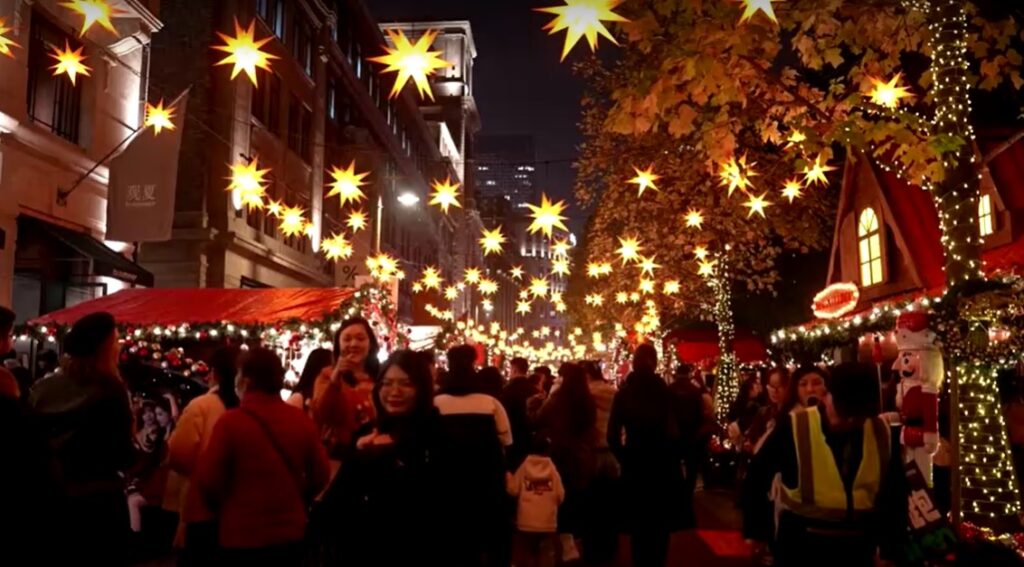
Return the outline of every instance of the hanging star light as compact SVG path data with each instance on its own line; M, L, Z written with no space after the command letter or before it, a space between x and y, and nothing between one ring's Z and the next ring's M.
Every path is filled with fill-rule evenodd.
M604 276L603 263L597 262L590 262L587 267L587 274L589 278L596 279Z
M533 220L527 230L532 234L540 232L551 238L555 228L568 232L568 228L563 222L568 219L561 214L568 208L564 201L554 203L548 198L546 194L542 194L542 198L540 206L536 206L528 203L527 207L532 211L530 215Z
M498 290L498 286L497 282L488 278L482 278L479 282L477 288L479 292L483 295L487 296L495 294Z
M629 302L629 294L626 292L618 292L615 299L617 303L621 304L625 304Z
M411 288L413 293L421 293L423 290L423 286L421 282L417 281L412 284Z
M246 30L242 29L237 19L234 19L235 37L230 37L218 31L217 34L225 44L212 46L212 49L228 53L227 57L216 63L215 66L234 64L231 79L235 79L242 71L246 73L253 85L258 87L256 71L257 67L270 72L270 61L279 58L260 49L274 37L272 36L259 40L255 40L255 19L252 20Z
M710 261L704 260L699 263L698 275L706 277L714 276L714 270L716 263L715 261Z
M529 290L527 289L522 289L519 293L519 299L522 300L527 300L529 299L531 295Z
M445 289L444 293L446 300L453 301L458 298L459 294L459 289L455 286L450 286Z
M76 80L78 75L91 76L91 68L87 66L83 63L87 57L82 54L84 46L80 47L76 50L72 51L67 40L65 40L65 48L62 52L58 47L54 47L52 53L48 55L58 63L49 68L53 70L53 76L58 76L65 73L69 78L73 86L76 85Z
M422 271L421 282L424 288L430 290L430 289L439 290L442 284L442 281L440 271L436 268L432 266L428 266Z
M342 234L335 234L329 238L323 240L320 245L325 255L328 260L349 259L353 253L353 247Z
M538 298L544 298L548 296L550 285L546 278L531 278L530 292L533 297Z
M739 189L744 192L753 186L749 178L758 176L757 172L753 168L757 163L746 164L747 155L744 155L737 161L735 157L731 157L729 161L722 164L719 175L721 180L720 185L729 187L727 196L731 197L735 190Z
M555 311L559 313L563 313L567 310L567 306L564 302L558 301L560 302L555 302L553 303Z
M686 214L685 218L686 226L692 228L701 229L703 224L704 220L702 212L696 209L690 209Z
M353 233L359 232L367 227L367 217L366 213L360 210L356 210L351 212L347 221L347 226L351 229Z
M642 248L637 237L618 238L619 239L620 247L618 252L624 265L628 262L639 260L639 253Z
M644 257L640 258L639 264L641 271L641 275L644 276L644 275L653 277L655 270L661 268L662 266L655 263L656 256L649 257Z
M873 77L868 77L872 87L869 93L868 93L872 102L880 106L893 110L898 108L902 99L908 99L914 97L907 87L899 86L902 78L902 73L897 73L889 82Z
M111 21L111 18L126 15L125 11L118 8L111 7L107 0L76 0L69 2L63 2L59 4L83 17L83 23L80 33L80 37L84 36L87 31L95 24L99 24L113 34L118 35Z
M639 303L641 298L641 294L638 292L631 292L629 295L629 301L632 303Z
M602 295L598 293L594 293L586 296L585 301L588 306L602 306L604 302L604 299Z
M522 315L526 315L530 313L532 309L531 303L528 301L520 301L517 303L516 312Z
M492 230L483 229L483 236L480 241L485 256L493 254L502 254L503 245L508 241L502 232L502 227L499 226Z
M283 209L283 203L279 200L269 199L266 205L266 211L268 215L275 217L280 217L281 213Z
M269 173L270 169L259 169L258 158L253 158L248 164L237 164L229 166L231 170L230 184L227 189L228 192L233 192L237 197L236 205L240 204L246 206L251 210L264 208L264 200L266 187L264 177ZM281 213L283 217L284 208Z
M482 275L480 269L476 268L467 268L464 272L464 276L463 281L467 284L474 285L479 283L481 279Z
M439 70L454 66L440 57L442 51L429 51L438 34L437 30L427 30L413 45L402 29L386 30L393 47L385 45L386 55L370 58L370 61L388 66L381 72L385 73L396 72L397 76L388 98L396 98L410 79L414 81L421 98L427 97L434 101L428 78Z
M461 184L452 182L449 176L444 182L436 180L431 184L434 191L431 197L430 205L437 205L447 215L451 206L462 208L462 204L458 201L458 194Z
M522 266L515 266L511 268L510 273L512 278L517 280L521 280L524 276L525 272Z
M335 166L329 173L334 180L328 185L332 188L326 197L332 197L336 195L340 197L340 206L344 207L348 203L356 204L360 201L366 199L366 194L359 188L367 184L364 180L369 174L369 172L361 173L356 173L355 168L355 163L354 159L346 169L341 169Z
M561 57L562 62L575 45L581 38L586 37L591 50L595 52L598 41L598 34L602 35L614 44L618 45L616 40L602 22L628 22L627 19L616 13L612 10L626 0L564 0L565 5L552 7L536 8L535 11L556 15L555 19L545 25L543 29L553 35L563 30L567 30L566 38Z
M638 289L642 294L647 295L655 293L655 283L653 280L643 279L639 283Z
M817 156L813 165L806 166L803 172L805 178L805 182L808 187L815 183L819 183L826 186L828 185L828 180L825 174L834 170L837 168L821 163L822 155Z
M145 109L144 127L152 127L154 131L154 135L158 135L165 129L172 131L176 129L176 127L172 120L175 111L175 107L164 107L164 101L162 98L159 103L155 106L147 102Z
M707 258L709 252L706 246L702 245L699 245L694 248L693 253L695 257L701 260Z
M279 226L279 230L285 237L296 236L303 233L306 225L306 220L304 217L305 210L299 207L285 206L282 211Z
M564 258L557 258L552 261L552 266L551 270L553 275L560 276L568 276L570 273L570 264L568 259Z
M559 239L552 243L551 248L551 252L553 257L567 257L571 248L570 243L565 239Z
M638 193L638 197L642 197L646 189L651 189L655 191L659 191L658 187L654 184L661 177L653 173L653 163L645 170L641 170L634 166L633 168L637 176L630 180L629 183L637 185L639 190Z
M14 30L13 28L7 27L4 18L0 18L0 55L5 55L12 58L14 57L12 47L20 48L20 45L4 35Z
M765 200L767 193L757 196L750 194L748 201L743 205L749 209L747 218L751 218L755 213L760 215L762 218L766 218L765 209L773 204Z
M800 144L807 140L807 136L800 130L794 130L787 139L787 144L784 149L788 149L792 147Z
M740 0L743 2L745 11L741 17L740 24L744 23L750 20L759 11L765 14L765 16L773 22L778 23L772 4L772 0Z
M666 295L674 295L678 294L681 290L681 285L679 281L675 280L671 280L665 282L663 286L663 293Z
M782 192L783 197L788 198L790 203L803 196L803 183L796 179L790 179L785 182Z

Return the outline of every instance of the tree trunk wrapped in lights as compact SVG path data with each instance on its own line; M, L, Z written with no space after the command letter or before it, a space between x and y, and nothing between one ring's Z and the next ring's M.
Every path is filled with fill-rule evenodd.
M735 328L732 304L731 279L727 254L720 254L713 276L708 279L708 284L712 288L714 296L714 318L718 329L719 355L715 393L715 411L718 422L722 424L727 423L727 415L739 392L737 369L737 360L734 348Z

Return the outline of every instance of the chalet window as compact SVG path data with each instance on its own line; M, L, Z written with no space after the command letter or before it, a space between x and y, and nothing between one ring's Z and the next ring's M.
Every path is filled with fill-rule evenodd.
M881 283L883 279L883 264L881 240L881 226L878 216L872 208L866 208L860 214L858 226L859 256L859 262L861 274L861 287L869 287Z
M992 200L990 195L985 194L980 197L978 209L979 221L979 231L981 237L985 237L994 233L994 217L992 205Z
M80 76L77 86L72 85L67 76L53 76L51 69L53 61L49 54L57 47L63 50L66 42L73 51L82 46L76 40L48 21L40 13L34 13L31 22L27 89L28 115L33 121L46 127L54 134L75 144L79 144L79 129L82 105L81 98L83 81Z

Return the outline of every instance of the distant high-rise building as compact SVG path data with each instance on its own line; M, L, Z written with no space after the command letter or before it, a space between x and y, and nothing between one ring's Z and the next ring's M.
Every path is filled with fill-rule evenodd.
M533 202L537 194L536 169L537 169L534 137L526 135L492 135L476 137L476 156L474 161L477 190L481 196L500 196L511 202L514 209L525 209L527 203Z

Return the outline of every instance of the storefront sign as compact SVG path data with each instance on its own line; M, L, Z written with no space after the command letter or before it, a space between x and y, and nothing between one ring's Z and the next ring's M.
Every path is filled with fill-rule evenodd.
M818 293L814 298L812 305L813 312L816 317L826 319L835 319L853 311L856 307L860 298L858 285L851 283L837 283Z

